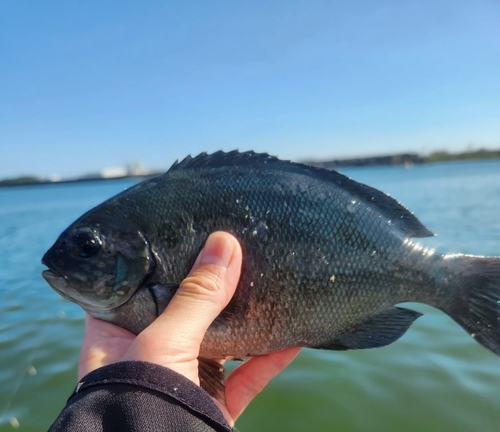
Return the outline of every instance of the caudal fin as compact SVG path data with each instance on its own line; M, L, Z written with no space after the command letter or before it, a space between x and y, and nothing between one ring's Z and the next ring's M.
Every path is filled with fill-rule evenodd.
M453 267L457 266L459 270L449 282L454 295L442 309L464 328L471 336L484 346L500 356L500 258L492 257L457 256L449 259L455 261Z

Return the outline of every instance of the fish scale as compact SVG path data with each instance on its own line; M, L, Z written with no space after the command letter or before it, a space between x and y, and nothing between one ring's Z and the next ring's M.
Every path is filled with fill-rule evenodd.
M395 305L407 301L418 301L442 309L486 347L500 356L500 258L435 254L412 243L411 238L433 235L414 215L388 195L335 172L280 160L265 154L229 152L218 152L211 155L204 154L175 163L167 173L131 188L92 209L65 230L42 260L50 268L43 274L51 286L63 296L79 304L90 314L138 333L153 321L164 309L191 268L208 235L217 230L227 231L238 239L243 250L242 274L235 294L227 307L208 329L200 349L201 365L210 364L204 359L262 355L292 346L339 350L380 347L395 342L421 314ZM221 377L209 368L200 370L200 376L212 395L220 394Z

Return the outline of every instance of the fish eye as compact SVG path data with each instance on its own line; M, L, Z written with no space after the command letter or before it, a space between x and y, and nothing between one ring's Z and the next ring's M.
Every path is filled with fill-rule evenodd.
M71 239L70 242L73 255L80 258L88 259L93 257L97 255L101 248L101 241L97 234L93 230L86 228L82 228L84 229L77 230Z

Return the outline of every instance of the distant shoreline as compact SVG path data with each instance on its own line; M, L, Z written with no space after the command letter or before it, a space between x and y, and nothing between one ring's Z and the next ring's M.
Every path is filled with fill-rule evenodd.
M449 153L445 151L441 151L435 152L427 156L421 156L415 153L406 153L390 155L346 159L342 159L326 161L308 161L304 162L312 165L329 169L333 169L349 167L384 166L396 165L409 167L420 164L427 164L441 162L468 161L493 160L500 159L500 150L490 150L480 149L480 150L457 153Z
M351 167L384 166L400 166L411 167L415 165L427 164L439 162L468 161L493 160L500 159L500 150L492 150L478 149L480 150L457 153L449 153L445 151L434 152L428 156L421 156L415 153L407 153L390 155L331 160L317 161L312 160L300 161L303 163L323 168L334 169ZM163 174L165 171L136 175L128 175L113 177L82 177L78 178L53 181L29 176L7 179L0 181L0 188L40 185L53 185L77 183L101 181L106 181L136 179L141 180L151 178Z
M79 183L94 182L110 181L123 180L128 180L132 179L145 180L159 175L162 173L153 173L155 174L139 175L130 175L114 177L95 177L70 179L53 181L47 180L40 180L34 179L30 181L29 178L24 178L20 181L15 181L19 179L6 180L0 181L0 188L13 187L32 186L55 185Z

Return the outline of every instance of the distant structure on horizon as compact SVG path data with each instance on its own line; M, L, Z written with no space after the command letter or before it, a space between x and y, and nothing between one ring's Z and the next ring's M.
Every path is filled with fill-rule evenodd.
M96 173L91 173L84 176L80 177L80 179L112 179L128 177L135 177L148 176L154 173L145 170L140 162L134 162L127 165L123 167L111 167L105 168L100 171Z
M310 165L328 169L336 169L350 167L383 166L399 165L410 168L417 164L438 163L457 161L489 160L500 159L500 150L479 149L458 153L449 153L446 151L437 151L426 156L421 156L415 153L406 153L390 155L319 161L309 160L302 162ZM76 178L66 179L62 179L57 176L53 176L46 178L42 178L31 176L24 176L16 178L0 180L0 187L18 186L25 185L69 183L83 181L93 181L132 178L148 178L162 174L164 171L151 171L145 170L139 162L134 162L122 168L106 168L98 172Z

